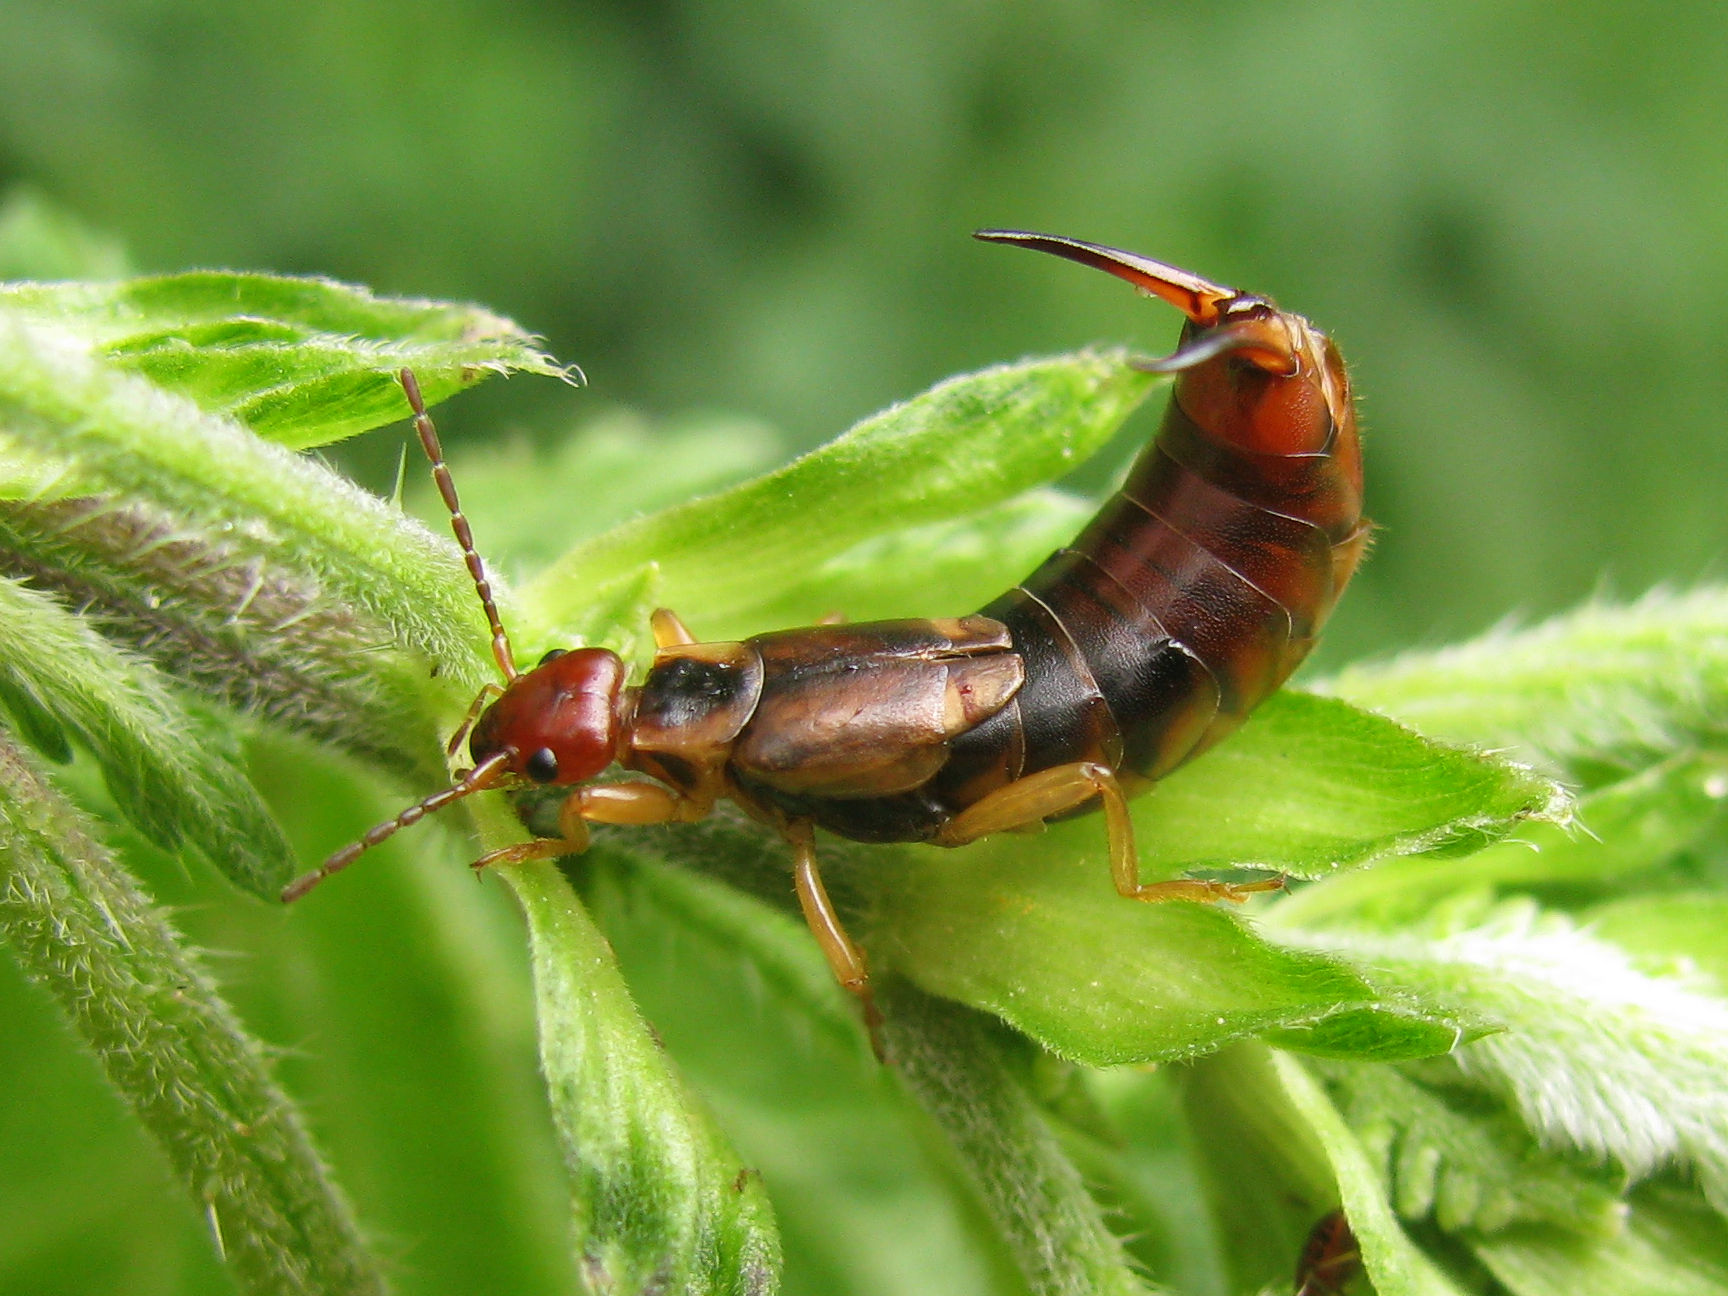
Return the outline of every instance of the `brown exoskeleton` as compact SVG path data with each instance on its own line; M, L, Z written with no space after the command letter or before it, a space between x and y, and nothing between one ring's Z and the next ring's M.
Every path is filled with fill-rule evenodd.
M1235 885L1191 878L1142 883L1126 799L1229 734L1304 658L1365 548L1359 445L1347 374L1332 343L1299 315L1152 260L1075 239L987 230L978 237L1054 253L1107 271L1180 308L1189 319L1176 352L1145 367L1178 375L1161 429L1116 493L1075 541L978 613L961 618L812 626L722 643L701 643L667 610L651 618L657 653L643 681L632 686L617 654L596 647L549 653L533 670L518 672L432 425L411 372L400 378L491 627L503 687L491 686L470 711L472 769L454 783L372 830L284 891L290 901L400 829L453 801L484 789L536 783L571 788L558 813L560 835L494 850L475 866L581 852L592 824L646 824L700 820L724 797L775 828L792 847L798 901L837 979L870 1007L866 964L828 899L816 864L815 827L859 841L957 845L1093 807L1103 808L1115 889L1131 900L1233 900L1277 881ZM613 763L647 777L625 782L590 782Z

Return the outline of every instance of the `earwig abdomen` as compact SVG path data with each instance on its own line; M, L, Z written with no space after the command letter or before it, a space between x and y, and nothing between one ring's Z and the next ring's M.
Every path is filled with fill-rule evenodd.
M1192 438L1206 436L1182 410L1180 381L1162 433L1140 456L1122 489L1074 541L983 612L1007 624L1019 652L1058 663L1050 673L1031 671L1017 703L1028 734L1025 770L1089 758L1156 780L1227 733L1286 679L1306 655L1361 551L1359 487L1338 479L1338 455L1304 456L1301 464L1259 464L1217 442L1196 468L1177 461L1166 447L1172 425ZM1109 711L1122 749L1119 762L1111 760L1108 735L1077 758L1073 730L1055 742L1038 740L1051 726L1037 718L1069 708L1076 692L1093 689ZM1354 427L1341 432L1354 445Z
M862 841L941 840L956 815L1029 774L1084 762L1106 766L1129 792L1168 773L1227 734L1284 681L1309 651L1364 547L1359 448L1346 374L1332 344L1298 316L1284 314L1267 301L1184 277L1211 295L1212 323L1190 322L1171 362L1179 373L1160 432L1136 460L1123 485L1074 541L979 613L1007 633L979 651L1008 651L1023 664L1024 682L1009 699L967 727L939 735L906 716L898 729L900 770L928 769L928 778L845 782L794 762L798 775L766 765L755 753L796 741L817 749L835 739L798 733L799 708L777 704L782 693L810 685L767 666L762 704L741 733L728 769L743 801ZM897 697L901 622L827 630L820 627L745 641L745 647L797 644L801 653L830 652L849 671L822 684L826 705L873 714L885 686ZM1140 272L1156 263L1073 241L1014 236L1096 266Z

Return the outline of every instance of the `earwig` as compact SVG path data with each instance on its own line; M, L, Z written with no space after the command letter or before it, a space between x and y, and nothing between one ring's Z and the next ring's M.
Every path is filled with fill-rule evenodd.
M1294 1296L1340 1296L1362 1270L1360 1250L1343 1210L1333 1210L1321 1218L1309 1233L1298 1259L1293 1288Z
M1232 731L1306 656L1365 548L1359 446L1347 375L1333 343L1299 315L1153 260L1071 238L993 229L976 237L1052 253L1104 270L1177 307L1188 318L1175 353L1142 367L1176 376L1163 425L1112 497L1075 541L977 614L951 619L820 625L719 643L700 642L666 609L650 618L657 651L642 683L629 685L621 658L606 649L553 650L533 669L518 673L433 426L411 372L399 377L488 621L503 686L487 686L450 745L467 736L474 767L455 782L372 830L284 891L291 901L386 838L446 804L485 789L551 785L571 788L558 813L559 834L491 851L475 867L581 852L591 825L697 821L724 797L776 830L791 848L798 902L837 979L872 1012L865 960L830 903L817 866L814 827L863 842L923 842L949 847L1101 807L1116 891L1136 901L1241 899L1278 881L1237 884L1188 878L1142 883L1127 800ZM591 783L614 763L645 778Z

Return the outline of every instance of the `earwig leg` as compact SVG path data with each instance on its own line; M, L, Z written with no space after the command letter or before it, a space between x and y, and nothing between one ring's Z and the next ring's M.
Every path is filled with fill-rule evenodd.
M583 821L616 825L644 825L673 822L692 822L706 816L712 810L712 802L681 794L662 785L643 781L589 785L576 789L566 801L560 813L561 826L567 816L576 817Z
M580 840L557 838L539 838L526 842L518 843L489 852L472 863L471 867L477 872L498 864L527 862L531 860L552 859L574 854L579 854L586 850L588 843L585 836Z
M711 806L661 786L641 781L579 787L559 806L560 837L537 839L497 849L473 862L477 871L498 863L513 863L584 853L590 842L589 823L636 825L692 821L708 814Z
M457 728L448 742L446 750L447 757L454 757L482 711L490 700L502 695L503 691L502 687L493 683L487 683L482 687Z
M585 852L591 842L587 824L581 815L578 797L574 795L562 802L559 813L559 828L562 836L557 838L540 838L493 850L474 862L471 867L477 872L495 864L523 862L540 859L552 859Z
M1132 825L1124 796L1113 771L1098 762L1079 762L1039 771L996 790L950 820L934 840L945 847L963 845L998 832L1022 829L1079 807L1095 797L1100 798L1105 816L1114 873L1117 861L1126 857L1132 868L1136 859Z
M650 628L657 648L663 649L669 647L696 644L698 640L676 614L669 609L657 608L650 614Z
M835 978L844 989L859 999L873 1051L880 1062L886 1059L881 1033L882 1020L874 1001L863 951L850 939L823 885L816 860L812 827L808 821L794 821L783 830L794 853L796 893L804 916Z
M1284 889L1287 880L1282 876L1247 883L1234 883L1211 879L1179 878L1144 884L1138 883L1138 870L1136 866L1131 877L1132 890L1125 890L1119 879L1117 890L1125 897L1153 903L1167 901L1185 901L1197 903L1207 903L1218 900L1242 904L1250 894Z
M1075 809L1097 796L1105 816L1112 876L1116 889L1123 897L1150 902L1185 900L1203 903L1219 899L1240 902L1250 893L1281 888L1282 879L1242 884L1185 878L1149 883L1140 882L1138 857L1127 802L1114 772L1098 762L1081 762L1045 770L1022 778L986 796L950 821L935 838L937 845L960 846L998 832L1018 829Z

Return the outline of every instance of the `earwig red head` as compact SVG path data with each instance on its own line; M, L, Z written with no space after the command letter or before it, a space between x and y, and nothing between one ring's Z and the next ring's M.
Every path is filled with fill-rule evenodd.
M593 777L613 761L621 727L618 708L626 671L618 655L605 649L585 648L548 653L538 666L513 680L501 696L481 715L471 734L470 751L477 766L503 752L508 770L542 784L570 785Z
M285 903L296 899L402 829L464 797L508 783L512 774L541 783L575 784L598 773L611 762L619 741L624 666L616 654L600 649L549 652L532 672L519 673L484 568L450 475L438 437L412 372L404 368L398 375L436 483L451 516L451 524L492 633L492 647L505 687L488 686L474 705L493 692L499 695L474 724L469 745L476 764L449 787L427 796L327 858L321 866L290 883L281 894ZM466 721L449 749L453 756Z

